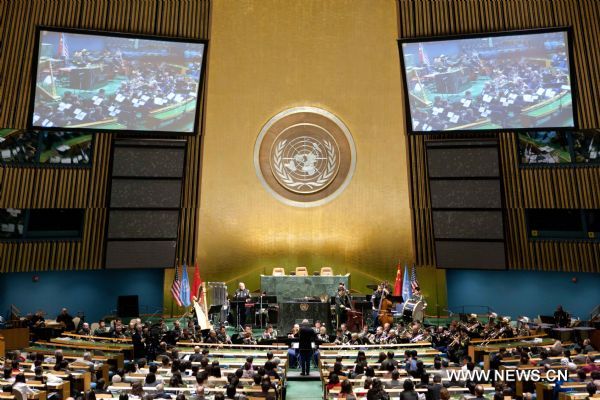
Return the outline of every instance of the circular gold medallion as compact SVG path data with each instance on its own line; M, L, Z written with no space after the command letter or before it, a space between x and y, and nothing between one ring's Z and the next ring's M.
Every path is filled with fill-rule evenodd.
M314 107L296 107L279 113L267 122L260 133L255 146L254 159L257 174L261 182L274 197L286 204L301 207L310 207L323 204L333 199L343 191L351 179L355 166L355 147L348 128L334 115L322 109Z
M306 312L309 308L309 304L307 303L301 303L300 306L301 311Z

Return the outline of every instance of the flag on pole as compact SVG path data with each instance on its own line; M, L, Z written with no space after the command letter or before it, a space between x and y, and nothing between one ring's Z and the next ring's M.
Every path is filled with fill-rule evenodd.
M395 296L400 296L402 292L402 276L401 265L399 261L397 267L397 272L396 276L394 289L393 294Z
M171 288L171 293L174 299L178 306L182 307L181 298L181 287L179 279L179 276L178 267L176 263L175 268L175 272L173 282Z
M182 304L186 307L190 306L191 303L190 298L190 287L186 264L184 262L182 269L181 289L180 294L180 299Z
M414 292L420 290L420 287L417 278L415 265L413 264L412 268L411 279L411 288L412 292Z
M402 288L402 296L404 300L404 302L408 301L411 298L412 294L412 290L411 283L409 275L409 267L405 264L404 268L404 272Z
M190 295L190 301L193 297L198 295L198 291L202 283L198 266L198 264L196 261L193 279L192 288ZM201 303L202 301L202 296L196 300Z
M68 59L69 57L69 52L67 44L64 35L64 33L61 33L59 38L58 51L58 55Z
M418 52L419 60L422 65L430 65L430 61L429 58L425 52L422 43L419 44Z

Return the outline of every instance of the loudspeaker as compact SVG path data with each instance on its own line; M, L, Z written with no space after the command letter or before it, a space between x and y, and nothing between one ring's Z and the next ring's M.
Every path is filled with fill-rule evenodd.
M138 295L128 295L126 296L118 296L117 303L117 317L121 318L126 317L139 317L139 302Z

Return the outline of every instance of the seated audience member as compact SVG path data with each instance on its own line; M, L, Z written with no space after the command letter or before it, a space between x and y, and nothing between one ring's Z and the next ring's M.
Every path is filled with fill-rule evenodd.
M263 398L270 400L275 400L276 398L275 394L269 392L272 387L270 383L266 380L260 383L261 391L259 394L255 394L254 397L258 397Z
M343 370L343 366L341 362L336 362L333 367L333 373L337 375L338 377L341 376L346 376L346 374Z
M242 378L252 378L254 374L254 369L252 368L252 364L248 362L246 362L243 367L243 371Z
M406 379L403 384L403 390L400 395L400 400L419 400L418 395L414 388L414 385L411 379Z
M402 386L402 382L399 381L400 373L398 369L394 369L391 374L391 380L385 383L385 387L388 388L396 388Z
M15 376L13 385L12 386L12 390L20 392L21 396L23 399L27 399L28 395L37 393L38 392L32 389L27 385L25 375L22 373L20 373Z
M214 360L211 365L210 370L210 376L218 378L220 378L222 377L220 365L218 360Z
M281 378L275 369L274 363L267 361L265 364L265 374L273 379L279 380Z
M245 398L247 397L240 393L237 393L237 388L235 384L231 384L226 386L226 398L228 399L243 400L247 399Z
M203 356L201 353L201 349L199 346L195 346L194 349L194 353L189 356L189 361L192 362L200 362L203 357Z
M416 387L421 389L426 388L429 386L429 380L430 376L429 373L423 373L420 379L420 381L416 386Z
M557 340L556 340L549 350L549 354L554 357L559 356L563 354L563 349L561 341Z
M586 338L583 342L582 348L581 351L584 354L595 351L594 347L592 346L591 341L589 338Z
M107 393L106 388L106 383L104 379L102 378L100 378L96 380L94 390L96 394L103 394Z
M156 399L157 398L172 399L169 393L165 392L164 389L164 385L163 383L159 383L156 387L156 389L153 393L153 397ZM205 396L201 396L197 395L197 399L199 400L203 400Z
M391 397L386 393L382 383L380 379L376 378L372 380L371 388L367 392L367 397L366 395L367 400L387 400ZM404 400L401 395L400 400Z
M600 371L600 365L594 361L594 358L588 355L584 358L586 359L582 362L586 365L583 365L581 369L587 373L591 373L594 371Z
M433 379L433 383L427 386L426 400L440 400L440 394L443 387L442 383L442 379L440 375L438 374L434 374Z
M475 386L474 393L476 397L474 398L477 400L485 400L484 393L484 389L482 385L479 384Z
M388 351L386 355L386 358L382 361L381 362L379 370L387 370L389 365L392 365L395 369L397 366L398 362L394 358L394 352L392 351Z
M134 381L131 386L131 390L130 394L137 397L141 398L143 397L145 393L144 394L143 386L141 381Z
M39 367L35 367L33 380L38 381L42 383L45 383L45 377L43 373L43 370L41 366L37 366Z
M90 336L92 335L92 332L90 328L89 323L85 322L84 322L78 330L77 332L79 335Z
M337 398L340 399L352 400L356 400L356 396L353 392L353 387L351 382L347 380L344 380L341 384L340 388L340 392Z
M208 374L204 371L201 371L197 373L196 378L196 382L194 386L195 391L198 399L203 399L205 395L205 388L206 382L208 378Z
M107 333L107 329L106 324L104 320L100 320L98 323L98 327L93 331L93 336L102 336L106 334Z
M591 375L591 379L592 381L596 386L598 391L600 391L600 371L592 371L590 375Z
M349 377L352 379L362 379L364 376L364 365L361 363L357 363L359 364L356 364L353 371L351 372Z
M450 400L450 394L447 388L443 387L440 391L440 400Z
M146 376L144 386L147 387L156 387L160 382L157 381L156 376L154 373L148 373Z
M337 388L341 386L339 376L333 373L329 375L329 379L327 384L326 387L327 391L329 391L333 389L333 388Z
M598 392L598 388L596 386L593 382L589 382L586 386L586 390L589 396L589 398L591 398Z

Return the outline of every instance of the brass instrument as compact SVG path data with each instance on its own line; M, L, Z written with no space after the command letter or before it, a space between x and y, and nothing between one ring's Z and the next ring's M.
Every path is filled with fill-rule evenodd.
M410 343L414 343L427 340L431 337L430 336L428 331L423 331L425 332L420 333L417 335L416 335L410 339Z
M493 332L488 337L485 341L480 344L480 346L486 346L490 341L498 338L505 332L506 328L506 326L503 327Z
M467 327L466 328L467 331L471 333L475 331L475 330L481 326L481 323L478 321L473 324Z
M460 342L461 333L459 332L453 336L453 341L446 347L451 348L461 343Z

